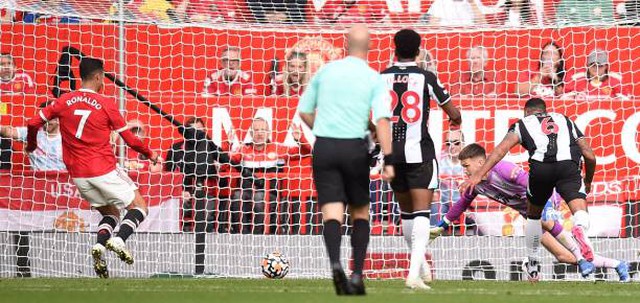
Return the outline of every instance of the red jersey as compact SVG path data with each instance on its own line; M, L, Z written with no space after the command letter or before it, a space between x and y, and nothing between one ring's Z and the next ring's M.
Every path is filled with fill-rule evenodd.
M280 96L296 96L298 97L302 95L304 91L305 87L306 86L300 85L290 85L288 86L288 90L287 92L287 88L284 83L283 76L277 76L275 82L275 95ZM272 93L270 92L266 95L271 95Z
M494 72L486 71L483 74L483 78L478 81L477 79L473 79L471 72L462 72L452 83L450 90L450 94L457 97L458 95L479 97L486 96L497 96L502 94L500 87L502 80L493 73Z
M238 71L235 78L230 81L226 79L224 79L222 71L217 71L205 79L204 94L213 95L252 95L256 93L256 91L252 82L252 78L250 73L242 71Z
M606 80L601 83L597 86L593 85L587 78L585 73L577 73L571 77L565 88L565 93L570 93L572 92L585 94L584 95L586 99L604 100L614 98L628 98L628 94L622 84L620 75L614 73L610 73Z
M0 80L0 94L29 94L34 93L35 89L34 83L32 79L28 74L21 72L16 72L13 77L13 78L7 81Z
M124 119L118 110L115 102L104 96L88 89L81 90L68 93L63 95L51 105L42 109L35 118L29 121L28 150L32 147L32 129L36 129L47 121L55 118L59 118L62 140L63 160L72 178L90 178L104 175L116 169L116 159L110 141L111 131L121 132L126 131L128 135L134 136L128 129ZM122 134L125 141L133 148L137 148L148 157L151 157L151 152L138 140L133 142Z
M523 83L528 81L532 81L534 78L538 78L541 84L537 86L531 91L531 96L546 97L552 97L556 95L556 92L552 83L551 79L546 77L542 77L540 71L524 71L519 74L518 78L518 82L522 82Z
M276 143L267 143L266 147L262 150L256 150L254 144L245 144L238 151L231 153L231 161L234 163L239 163L248 168L275 168L279 165L284 165L287 161L300 158L311 153L311 146L307 143L301 142L299 146L295 146L291 147Z

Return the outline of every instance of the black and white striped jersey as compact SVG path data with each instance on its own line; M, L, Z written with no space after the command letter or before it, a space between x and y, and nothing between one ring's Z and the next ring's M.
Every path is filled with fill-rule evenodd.
M517 135L523 147L528 150L530 156L529 161L548 162L556 162L569 160L581 163L581 151L576 141L585 136L571 119L561 114L553 113L541 113L528 116L521 119L512 125L509 130Z
M435 157L435 151L433 141L428 132L428 124L430 104L430 99L434 100L441 106L450 101L450 96L435 74L418 67L415 62L396 63L382 72L382 76L387 84L391 94L393 115L391 119L392 125L394 160L398 163L420 163L431 162Z

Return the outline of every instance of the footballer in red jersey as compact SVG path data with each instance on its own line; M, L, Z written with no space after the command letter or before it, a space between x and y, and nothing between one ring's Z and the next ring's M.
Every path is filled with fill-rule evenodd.
M11 54L7 53L2 53L0 56L0 94L26 94L33 93L35 89L34 83L31 77L27 74L23 72L19 72L16 70L15 61Z
M134 183L125 172L116 167L116 159L110 144L110 135L112 131L117 132L131 148L144 155L155 164L158 159L157 153L151 151L129 130L114 101L98 93L103 88L104 74L103 61L85 57L80 63L80 73L82 81L82 89L63 95L51 105L43 109L28 122L27 152L33 152L37 147L36 136L39 128L51 119L59 119L63 149L63 160L82 197L103 215L98 227L97 240L91 251L94 262L94 270L100 278L108 278L107 264L104 257L107 248L112 251L125 263L132 264L134 260L124 243L146 217L147 205ZM111 237L119 222L121 208L126 208L127 212L119 227L118 235Z

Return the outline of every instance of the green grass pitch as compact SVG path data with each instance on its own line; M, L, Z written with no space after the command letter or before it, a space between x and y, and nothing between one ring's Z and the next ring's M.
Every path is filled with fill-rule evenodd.
M427 292L417 292L404 289L402 280L383 281L367 281L368 296L362 297L337 297L334 293L330 280L287 279L283 280L251 279L111 279L107 280L91 279L0 279L0 301L6 303L18 302L23 303L38 302L57 303L82 302L101 303L131 302L142 303L174 303L205 302L209 303L252 302L262 303L271 302L283 303L288 302L371 302L396 303L407 302L438 303L461 302L469 303L532 302L560 302L564 303L575 302L583 303L600 302L640 302L640 283L623 284L604 282L544 282L533 284L526 282L458 281L437 281L432 285L433 289Z

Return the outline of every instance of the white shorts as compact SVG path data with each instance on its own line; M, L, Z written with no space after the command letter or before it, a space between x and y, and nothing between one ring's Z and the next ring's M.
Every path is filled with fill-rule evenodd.
M100 207L110 205L114 205L120 209L128 206L135 199L135 192L138 188L128 175L128 174L119 168L116 169L104 175L90 178L74 178L73 180L77 187L82 197L89 202L92 207Z

